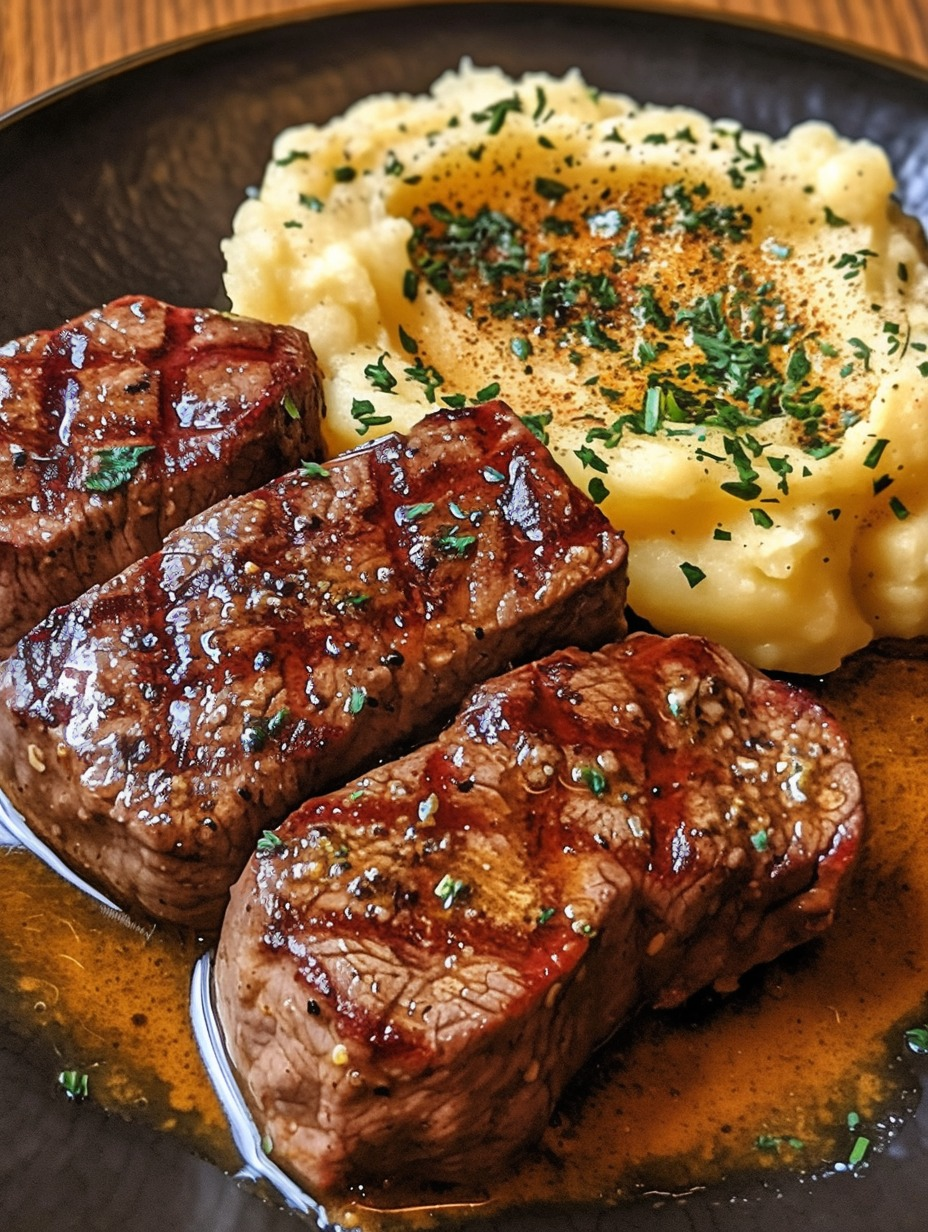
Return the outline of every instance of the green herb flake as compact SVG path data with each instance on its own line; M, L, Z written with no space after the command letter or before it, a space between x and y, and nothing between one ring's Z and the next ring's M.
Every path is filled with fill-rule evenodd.
M302 222L296 220L290 219L292 220L286 220L283 224L284 227L290 229L302 229L303 225Z
M283 407L288 417L293 420L299 420L301 417L301 412L291 393L288 392L284 394L282 402Z
M398 511L400 518L407 523L416 521L430 512L434 507L434 502L420 502L415 504L400 507Z
M493 382L477 391L474 401L480 403L492 400L498 397L501 388L499 382Z
M143 456L154 450L154 446L119 446L100 450L96 452L97 469L84 479L84 489L97 492L112 492L129 481L140 463Z
M597 504L601 504L609 495L609 490L604 483L597 475L590 479L587 489L592 500Z
M520 416L521 421L541 443L546 445L550 442L547 428L553 420L553 412L549 411L531 413Z
M507 116L511 113L521 113L523 109L521 98L517 95L499 100L480 111L472 113L471 118L475 123L488 123L487 135L496 135L504 126Z
M880 438L874 443L863 462L864 466L871 469L875 469L881 460L884 451L889 442L887 438Z
M370 428L385 425L392 421L392 416L378 414L374 405L370 400L353 398L350 414L361 426L356 429L358 435L364 435Z
M905 1041L909 1049L914 1053L918 1055L924 1055L928 1054L928 1025L921 1026L908 1029L904 1034Z
M456 533L452 528L435 537L435 546L444 553L452 556L463 557L476 541L476 535Z
M557 202L561 200L569 190L568 186L559 181L550 178L538 176L534 182L534 191L546 200Z
M537 924L540 926L546 923L555 915L556 909L552 907L545 907L540 910L537 919Z
M69 1099L79 1101L87 1099L89 1091L89 1079L86 1073L73 1069L60 1071L57 1077L58 1084L62 1087Z
M903 283L908 282L908 270L906 264L900 261L897 266L897 276L899 281Z
M293 149L284 156L274 160L275 165L281 167L285 167L299 160L308 160L311 155L307 152Z
M824 208L824 215L827 225L834 227L844 227L849 225L848 221L835 213L827 204Z
M773 520L765 510L756 507L751 509L750 513L755 526L764 529L768 529L772 528L774 524Z
M299 193L299 203L306 208L314 212L322 212L324 208L324 203L318 196L304 193Z
M419 278L415 271L411 269L407 269L404 273L402 286L404 298L413 303L417 297L418 290Z
M399 329L399 337L402 347L408 354L415 355L418 351L418 343L400 324Z
M492 466L485 466L481 472L484 478L487 482L498 483L504 482L507 476Z
M365 689L361 686L352 686L345 707L346 712L352 715L358 715L364 708L367 701L367 694Z
M731 541L732 535L730 531L717 527L713 530L713 539L719 541Z
M802 1150L805 1146L804 1140L791 1135L770 1135L764 1134L757 1137L755 1141L755 1146L758 1150L777 1152L785 1145L793 1150Z
M341 165L333 169L333 176L336 182L341 183L348 183L353 181L357 175L357 170L353 167L349 165Z
M442 905L445 910L450 909L455 902L469 893L469 886L462 880L454 877L450 874L445 874L434 888L434 894L442 901Z
M521 361L525 361L533 354L533 345L529 339L521 336L511 338L510 349L513 355Z
M848 1163L849 1167L854 1168L863 1162L868 1152L870 1145L870 1139L865 1136L861 1135L856 1138L848 1159Z
M256 845L256 850L261 853L269 853L278 851L286 846L283 841L275 832L268 830L264 830Z
M375 389L385 393L395 393L395 387L398 379L387 369L385 362L387 352L384 352L375 363L370 363L364 367L364 374L368 381Z
M870 357L872 353L872 349L860 339L856 337L848 338L848 343L851 347L854 353L863 363L865 370L869 370L870 364Z
M583 766L579 772L579 778L598 799L608 791L608 782L604 773L597 766Z
M847 1115L846 1121L848 1129L853 1132L860 1126L860 1119L859 1114L855 1111L850 1111Z
M314 461L307 461L303 460L301 464L301 475L307 478L322 479L326 479L330 477L330 471L320 464Z
M679 567L685 578L690 588L694 588L706 578L705 572L697 566L689 562L682 562Z
M750 839L751 843L755 850L761 853L766 853L769 849L769 838L767 830L761 830L751 834Z

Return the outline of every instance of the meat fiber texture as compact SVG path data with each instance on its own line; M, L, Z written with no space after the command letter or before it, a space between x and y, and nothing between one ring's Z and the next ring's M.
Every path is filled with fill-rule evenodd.
M587 496L569 484L544 447L508 407L494 403L458 411L435 411L404 437L390 436L320 466L307 466L250 494L217 505L169 535L162 550L48 617L21 641L0 675L0 782L33 827L66 861L129 908L203 929L218 928L229 893L263 830L280 822L297 804L435 730L475 683L568 638L595 644L625 632L626 544Z
M233 889L213 972L219 1017L244 1092L277 1162L314 1191L383 1179L477 1180L507 1168L522 1149L540 1136L566 1083L597 1046L642 1005L671 1007L715 981L728 988L749 968L819 934L832 922L838 890L857 851L863 818L860 786L845 737L833 718L802 689L766 678L713 643L689 636L636 635L593 654L567 649L478 687L438 740L303 806L264 842Z
M0 348L0 656L53 609L159 548L166 534L196 513L227 496L247 491L319 454L322 388L316 357L304 332L209 310L174 307L145 296L126 296L54 329L35 333Z

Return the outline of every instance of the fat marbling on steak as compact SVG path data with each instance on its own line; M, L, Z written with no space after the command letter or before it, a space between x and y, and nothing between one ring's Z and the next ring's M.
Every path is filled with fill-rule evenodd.
M474 683L567 638L593 643L624 634L626 544L588 497L568 482L545 448L506 405L494 402L481 407L433 412L404 436L390 435L325 464L306 467L251 493L216 505L169 535L162 550L53 614L22 639L0 675L0 782L33 826L64 858L127 906L197 927L218 927L228 894L263 829L274 826L306 796L339 783L452 713Z
M594 1048L642 1005L673 1007L705 985L731 982L748 969L820 933L832 921L838 887L853 861L862 823L860 787L845 738L834 719L805 691L764 677L703 638L637 634L598 652L562 651L479 686L438 740L304 805L263 841L232 891L213 973L218 1011L230 1055L262 1133L273 1142L273 1158L312 1190L400 1177L462 1182L498 1172L542 1132L565 1084Z
M0 656L51 610L158 548L168 531L220 499L253 488L319 454L322 393L317 361L304 332L202 309L178 308L145 296L126 296L48 331L37 332L0 347Z

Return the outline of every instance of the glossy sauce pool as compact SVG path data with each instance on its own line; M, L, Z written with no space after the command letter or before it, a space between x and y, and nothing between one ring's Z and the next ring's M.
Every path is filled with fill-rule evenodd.
M867 1138L871 1154L913 1102L912 1080L904 1064L904 1031L925 1022L928 983L928 845L922 838L928 806L928 746L924 700L928 693L928 659L864 652L814 689L849 729L865 790L869 823L863 853L833 929L824 939L748 976L734 995L705 994L674 1013L641 1015L586 1066L565 1097L539 1149L532 1151L517 1174L485 1190L406 1193L388 1188L326 1203L331 1217L366 1227L420 1222L416 1212L443 1206L457 1219L469 1205L481 1211L537 1202L610 1202L661 1191L678 1192L746 1172L789 1168L813 1172L847 1165L858 1139ZM180 1135L191 1148L232 1172L239 1161L188 1023L190 972L205 944L175 929L126 926L17 847L0 849L0 1029L28 1038L36 1055L47 1058L50 1091L61 1069L87 1073L90 1098L113 1110ZM371 1208L407 1213L372 1215Z

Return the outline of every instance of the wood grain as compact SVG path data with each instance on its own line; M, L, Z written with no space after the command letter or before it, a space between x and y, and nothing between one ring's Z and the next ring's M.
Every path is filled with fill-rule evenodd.
M349 0L213 0L0 0L0 113L82 73L185 36L218 30L233 24L288 13L301 13L347 7ZM859 48L908 61L928 70L928 0L679 0L665 5L629 0L627 7L670 9L785 25L800 33L841 40Z

